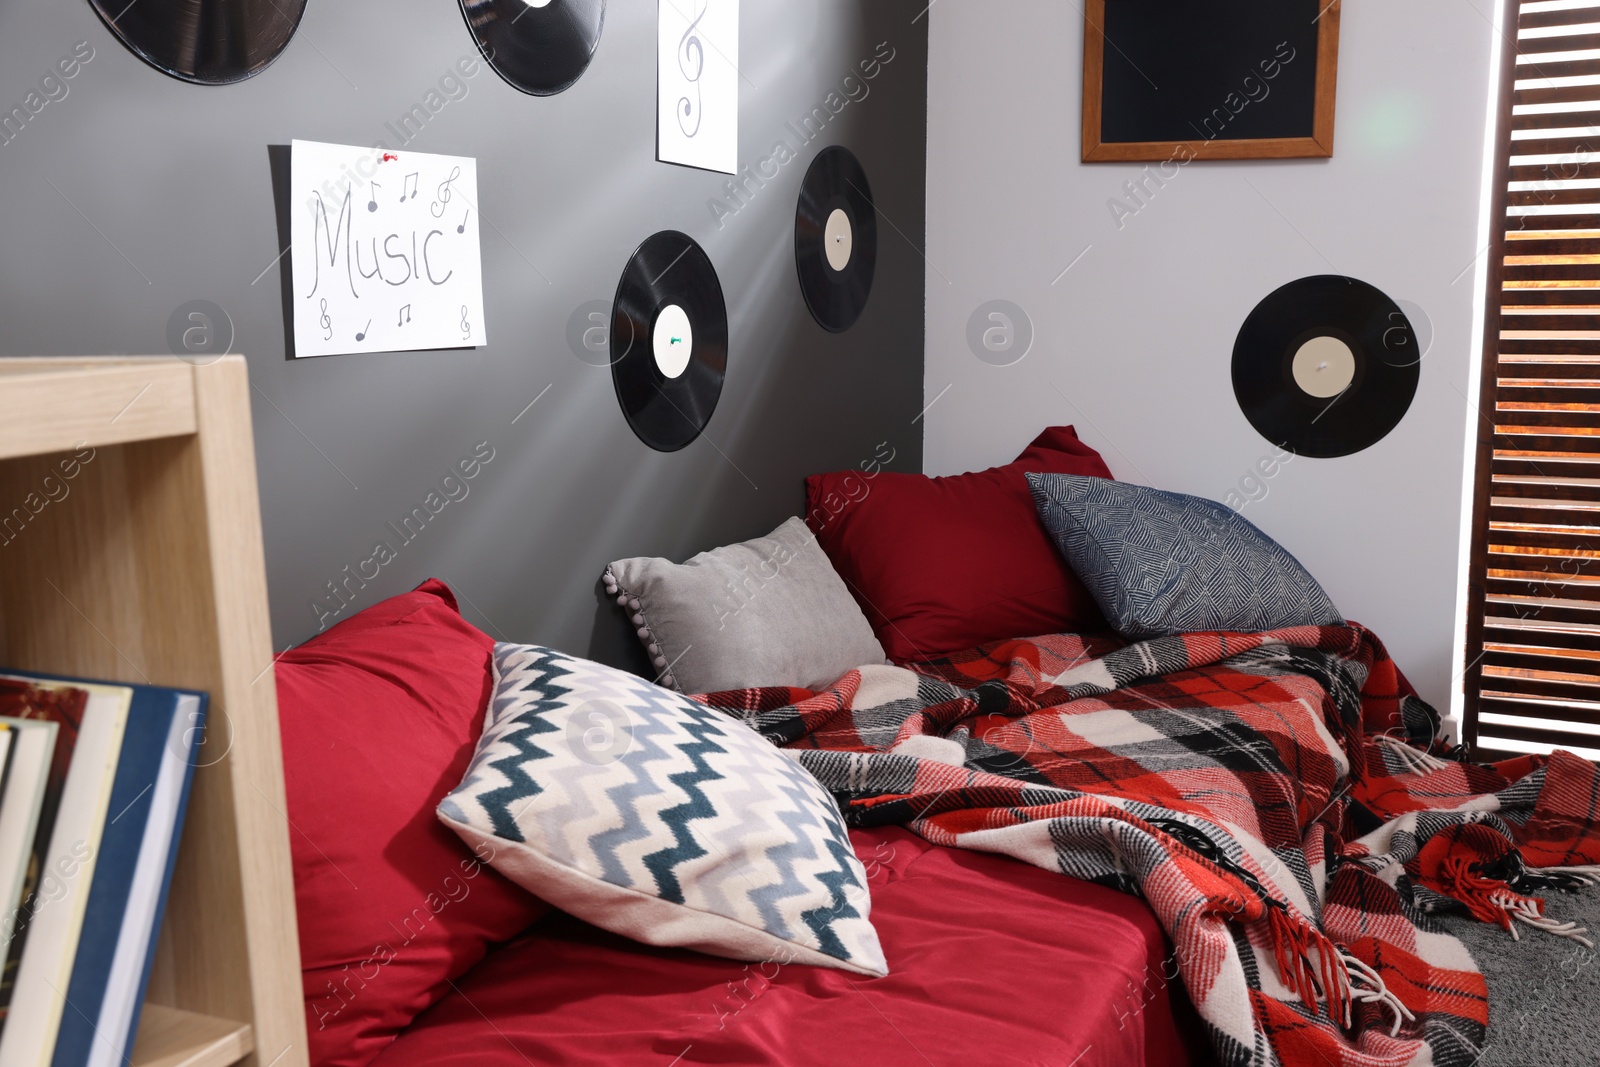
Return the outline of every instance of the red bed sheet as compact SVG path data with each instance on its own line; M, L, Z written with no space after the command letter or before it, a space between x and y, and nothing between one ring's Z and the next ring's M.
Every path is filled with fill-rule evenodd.
M1001 857L934 846L902 829L852 832L855 846L871 877L873 914L892 972L881 980L801 965L747 964L635 944L564 916L552 916L484 960L383 1052L372 1067L433 1067L451 1064L516 1067L576 1064L719 1064L845 1067L980 1065L987 1067L1186 1067L1211 1061L1198 1022L1180 986L1166 983L1171 947L1149 908L1136 898Z

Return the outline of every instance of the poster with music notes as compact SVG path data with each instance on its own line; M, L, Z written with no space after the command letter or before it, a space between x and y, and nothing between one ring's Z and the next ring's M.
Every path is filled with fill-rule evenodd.
M471 158L354 147L296 140L291 145L291 217L294 353L298 358L337 354L474 347L485 343L476 161Z
M738 172L739 32L739 0L658 0L658 160L731 174Z

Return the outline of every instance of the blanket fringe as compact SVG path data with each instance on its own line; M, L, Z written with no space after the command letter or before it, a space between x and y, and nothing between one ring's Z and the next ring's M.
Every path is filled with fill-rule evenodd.
M1380 974L1367 963L1341 947L1338 951L1350 977L1351 997L1354 1002L1377 1004L1389 1010L1394 1017L1389 1036L1397 1037L1404 1022L1415 1022L1415 1016L1395 994L1389 990ZM1349 1029L1353 1022L1348 1011L1344 1020L1345 1029Z
M1425 774L1453 766L1449 761L1414 747L1404 740L1386 733L1374 734L1374 740L1386 746L1388 750L1410 773Z
M1470 862L1463 857L1453 857L1445 861L1442 874L1450 890L1449 895L1463 904L1476 919L1497 924L1510 933L1514 940L1520 940L1517 922L1578 943L1592 950L1596 945L1586 936L1589 931L1574 922L1560 922L1546 915L1543 900L1518 893L1504 882L1486 877L1472 870ZM1577 867L1578 876L1588 877L1592 872ZM1572 870L1547 869L1570 875Z
M1291 915L1287 907L1269 899L1267 910L1269 928L1280 978L1306 1005L1314 1010L1320 992L1328 1007L1330 1017L1349 1027L1351 1014L1352 981L1343 952L1325 935L1306 920Z
M1584 866L1562 866L1535 868L1525 868L1522 881L1539 887L1570 891L1589 886L1600 885L1600 865L1588 865Z
M1511 918L1556 936L1572 940L1592 950L1596 945L1587 936L1588 930L1571 921L1559 922L1543 913L1544 902L1536 898L1524 897L1514 893L1496 894L1494 900ZM1507 925L1514 939L1520 940L1515 925Z

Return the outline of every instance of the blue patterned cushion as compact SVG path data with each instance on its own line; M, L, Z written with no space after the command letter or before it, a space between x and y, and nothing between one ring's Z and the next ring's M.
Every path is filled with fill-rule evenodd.
M1344 619L1320 585L1291 554L1231 509L1208 499L1093 477L1029 473L1028 478L1040 519L1072 569L1091 591L1110 624L1122 635L1135 638L1189 632L1218 631L1256 632L1302 625L1338 625Z
M807 771L749 727L725 714L627 673L541 647L501 643L495 649L496 685L482 737L464 780L439 806L438 816L499 871L548 902L601 928L650 944L690 948L739 960L812 963L874 976L887 971L870 912L867 878L831 796Z

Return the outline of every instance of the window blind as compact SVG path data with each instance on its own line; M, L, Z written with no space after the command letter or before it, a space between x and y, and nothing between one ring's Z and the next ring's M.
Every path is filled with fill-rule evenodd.
M1487 757L1563 747L1600 759L1600 0L1508 0L1492 231L1469 583L1465 735Z

